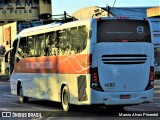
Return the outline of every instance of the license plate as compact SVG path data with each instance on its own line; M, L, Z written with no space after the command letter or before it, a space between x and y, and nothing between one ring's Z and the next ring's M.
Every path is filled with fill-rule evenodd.
M120 99L130 99L130 95L120 95Z

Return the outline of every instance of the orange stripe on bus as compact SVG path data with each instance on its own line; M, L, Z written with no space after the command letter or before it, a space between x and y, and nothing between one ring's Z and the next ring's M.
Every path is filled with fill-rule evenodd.
M13 70L17 73L51 73L68 74L86 74L90 73L90 67L91 63L90 56L89 54L84 54L82 55L72 55L54 56L50 56L38 57L24 58L19 61L15 64L15 70Z

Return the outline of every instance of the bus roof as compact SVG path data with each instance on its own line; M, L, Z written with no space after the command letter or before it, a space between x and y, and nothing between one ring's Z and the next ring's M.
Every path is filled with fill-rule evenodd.
M73 27L79 25L85 25L90 22L90 21L95 20L100 18L91 18L92 19L79 20L71 22L66 23L56 22L58 23L53 23L45 25L34 27L28 28L23 30L18 34L16 38L28 36L36 34L41 34L45 31L49 32L53 30L53 28L55 28L59 26L61 26L61 29L67 28L68 26ZM125 18L121 17L123 18L119 17L99 17L101 18L100 19L105 20L118 19L129 19L131 18L123 17ZM136 19L139 20L141 19Z
M18 34L21 35L27 33L33 32L39 30L50 28L58 26L62 24L63 23L50 23L52 24L43 25L29 28L23 30Z
M28 28L23 30L18 34L16 38L25 36L29 36L35 34L36 35L37 34L41 34L46 30L48 32L52 31L54 27L55 28L59 26L63 26L61 28L62 30L64 26L65 29L65 27L70 26L75 26L81 24L86 25L84 24L88 24L86 23L92 20L90 19L86 19L87 20L72 21L74 22L62 23L61 22L53 23L49 24L35 27Z

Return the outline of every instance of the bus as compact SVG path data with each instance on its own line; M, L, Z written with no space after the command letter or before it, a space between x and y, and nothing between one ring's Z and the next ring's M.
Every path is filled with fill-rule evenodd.
M151 41L150 27L147 20L124 18L107 18L95 18L64 23L58 23L45 25L26 29L20 32L17 36L8 55L10 58L10 70L11 74L10 78L11 90L11 94L20 96L20 102L28 102L28 98L33 98L49 100L62 103L62 107L64 111L69 111L72 105L103 105L107 107L123 108L126 106L152 102L153 98L154 70L154 47Z
M160 77L160 31L159 33L160 26L159 28L160 24L160 18L152 17L154 18L148 18L148 20L150 24L151 36L152 42L154 45L154 58L155 56L154 60L155 58L154 64L154 66L155 70L154 68L155 72L155 79L159 79Z

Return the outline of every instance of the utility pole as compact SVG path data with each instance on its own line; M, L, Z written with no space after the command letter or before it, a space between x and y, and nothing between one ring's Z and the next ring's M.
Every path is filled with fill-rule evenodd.
M109 18L110 14L110 6L107 6L108 16Z
M66 22L67 18L67 14L65 10L64 12L64 19Z

